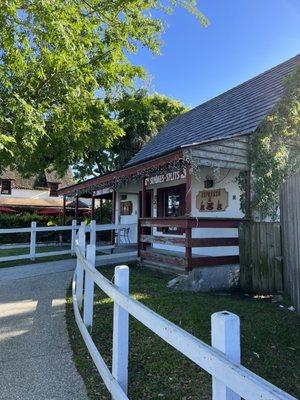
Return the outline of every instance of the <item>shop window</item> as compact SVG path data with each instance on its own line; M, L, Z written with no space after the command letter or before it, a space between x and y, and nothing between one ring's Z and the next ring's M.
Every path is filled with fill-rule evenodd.
M52 197L57 197L58 195L58 183L49 183L48 181L49 191L49 196Z
M1 194L11 195L11 180L7 179L2 179L1 184Z
M185 188L185 184L181 185L157 189L157 217L179 217L185 215L185 195L186 191ZM165 233L170 233L179 234L183 233L182 229L174 228L160 228L159 231L163 231Z

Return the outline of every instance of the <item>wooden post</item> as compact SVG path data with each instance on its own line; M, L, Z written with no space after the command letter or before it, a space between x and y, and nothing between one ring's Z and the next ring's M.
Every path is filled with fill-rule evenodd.
M240 364L241 360L240 341L240 321L238 316L226 311L214 313L211 317L211 330L212 346L223 352L227 356L230 361ZM227 387L226 384L213 377L212 382L212 400L240 400L240 396Z
M96 247L96 221L94 220L92 220L90 224L90 243L91 245L95 245Z
M192 177L191 168L189 164L186 168L186 194L185 198L186 212L186 216L189 217L191 216L192 210Z
M76 230L77 225L77 221L76 220L72 220L72 224L71 239L71 255L74 255L75 253L75 244L77 229Z
M91 220L94 220L95 212L95 199L94 195L92 195L92 199L91 210Z
M192 209L192 178L191 169L190 165L187 165L186 170L186 193L185 198L186 212L186 216L187 218L191 217ZM190 244L192 236L192 228L187 227L185 230L186 241L185 254L187 264L186 265L186 269L190 271L189 262L192 257L192 248Z
M36 242L36 229L37 223L35 222L31 222L31 226L30 243L30 258L31 260L35 260Z
M66 197L64 194L63 199L63 223L61 224L65 225L66 217Z
M76 196L75 201L75 217L76 221L78 218L78 214L79 198L80 197Z
M84 297L83 320L86 327L90 330L92 329L93 319L93 314L94 292L94 279L87 270L85 273L85 282ZM89 264L92 270L96 271L95 266L95 261L96 249L95 245L87 245L87 250L86 257Z
M251 170L250 170L246 172L245 183L245 217L248 219L252 219L251 199Z
M112 195L112 215L111 220L112 224L115 224L116 221L115 220L116 202L116 192L117 191L113 190ZM114 245L115 243L115 230L112 230L111 235L111 244Z
M79 309L80 308L82 307L83 297L83 289L84 271L83 267L80 261L77 257L76 274L76 296L78 304ZM78 235L79 247L80 251L83 257L85 257L85 244L86 240L85 229L85 224L83 221L80 226Z
M142 196L141 203L142 201L141 208L141 214L142 218L146 218L146 185L145 183L146 179L147 178L143 177L142 182ZM140 243L140 249L142 250L146 250L146 243L143 242L142 244L140 241L140 236L138 239L138 243ZM145 229L142 227L141 227L138 232L138 235L141 235L145 233Z
M118 382L127 395L128 379L128 354L129 332L129 325L128 312L121 307L114 301L113 328L113 346L112 369L112 375ZM115 284L122 293L129 295L129 269L126 265L115 267Z
M102 216L103 210L103 200L101 197L100 202L100 224L102 224L103 218L103 214Z

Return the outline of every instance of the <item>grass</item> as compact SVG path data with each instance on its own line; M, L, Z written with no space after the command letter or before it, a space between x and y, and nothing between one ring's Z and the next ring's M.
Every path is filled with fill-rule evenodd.
M133 297L210 345L210 315L216 311L227 310L239 315L241 320L242 364L295 397L300 397L300 320L295 313L279 307L276 303L263 299L255 299L235 294L231 295L179 292L167 289L166 284L171 277L134 266L130 266L130 292ZM198 399L211 399L211 378L207 373L196 366L130 316L129 396L130 400L145 399L191 400ZM66 315L70 339L77 368L84 380L91 400L106 400L111 399L87 351L78 329L73 315L71 293L69 292L67 298L67 308ZM92 337L107 364L111 367L112 331L112 315L113 303L100 291L96 289L95 296L94 321ZM111 280L113 276L113 268L107 267L100 271Z
M65 259L70 259L72 255L68 254L61 254L63 255L39 257L34 261L30 259L31 258L27 259L12 261L0 262L0 268L12 267L14 266L45 262L50 261L55 261ZM24 248L8 249L0 249L0 257L12 256L16 255L27 254L29 253L29 246ZM70 245L68 246L49 246L37 247L36 252L41 253L56 251L61 251L69 249Z

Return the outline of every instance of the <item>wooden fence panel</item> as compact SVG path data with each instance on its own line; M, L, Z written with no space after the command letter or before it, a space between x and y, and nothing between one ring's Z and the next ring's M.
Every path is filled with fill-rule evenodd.
M239 225L239 233L240 261L240 283L243 290L261 293L277 293L283 291L283 280L281 242L280 223L262 222L246 222Z
M300 314L300 173L298 173L288 179L283 186L281 192L281 205L280 207L282 234L283 259L284 265L284 290L291 298L293 304Z

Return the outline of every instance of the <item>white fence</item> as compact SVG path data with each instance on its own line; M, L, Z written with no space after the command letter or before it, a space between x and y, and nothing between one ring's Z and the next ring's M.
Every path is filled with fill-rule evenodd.
M106 386L114 400L126 400L128 383L128 347L129 325L128 315L130 314L165 341L206 371L212 375L213 400L237 400L241 398L248 400L291 400L296 398L289 395L247 369L240 365L240 342L239 317L226 311L212 314L212 347L206 344L129 296L129 269L125 266L115 267L115 280L114 285L95 269L95 245L85 246L85 232L81 227L75 247L77 258L77 265L73 281L73 304L76 322L93 360ZM89 333L93 323L93 313L94 283L114 301L113 332L113 346L112 373L108 368L96 347Z
M36 258L57 256L66 254L75 255L75 239L80 226L86 232L90 233L90 244L97 245L96 240L97 232L111 231L114 232L112 238L115 234L117 242L110 244L103 244L96 247L97 251L103 251L112 250L122 244L122 238L117 233L125 229L136 229L137 224L117 224L97 225L95 220L91 221L90 225L85 225L83 221L81 225L77 225L77 221L73 219L72 225L68 226L37 227L36 222L32 222L30 227L26 228L18 228L0 229L0 235L11 234L28 233L30 236L30 242L20 244L16 243L12 244L0 245L0 250L23 249L29 248L29 253L23 254L0 257L0 262L14 261L18 260L27 259L35 260ZM66 244L57 245L57 243L37 243L37 232L71 232L70 245L69 249L45 252L37 252L37 248L56 245L58 248ZM137 250L131 251L129 250L118 254L108 255L103 254L97 257L97 262L101 262L103 264L119 259L134 260L137 258ZM124 238L125 244L128 244Z

